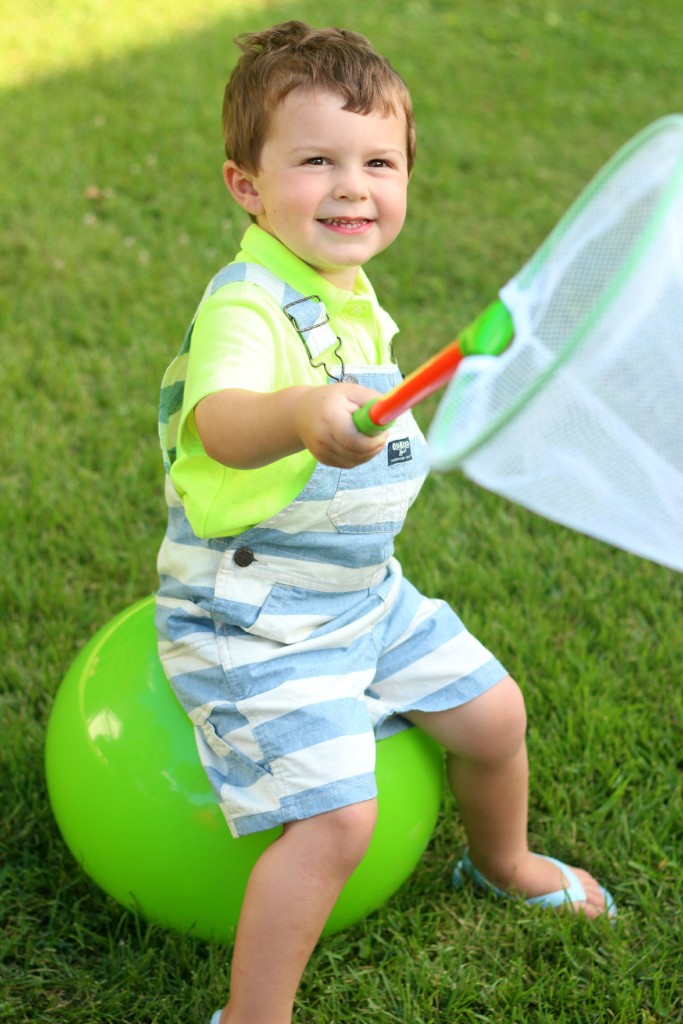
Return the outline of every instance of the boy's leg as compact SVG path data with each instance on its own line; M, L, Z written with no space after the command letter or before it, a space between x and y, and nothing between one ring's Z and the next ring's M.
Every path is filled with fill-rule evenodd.
M467 835L472 862L491 881L502 888L513 887L527 897L537 896L563 888L564 882L560 870L553 864L530 853L527 843L528 802L528 764L525 738L526 718L523 697L516 683L508 676L495 686L470 702L443 712L428 713L415 711L406 713L407 717L446 748L449 779ZM604 910L604 898L596 881L586 872L575 869L586 891L587 902L579 908L589 916L595 916Z
M365 854L373 832L376 819L376 800L369 800L287 825L281 837L265 850L253 868L248 884L238 926L232 963L230 999L221 1016L221 1024L289 1024L300 978L335 902L348 878Z

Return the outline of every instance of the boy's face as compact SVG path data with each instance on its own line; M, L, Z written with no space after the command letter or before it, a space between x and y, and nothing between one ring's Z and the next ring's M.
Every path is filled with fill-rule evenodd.
M230 160L224 166L226 184L239 203L257 219L257 223L333 284L352 290L359 267L389 245L400 232L406 213L408 179L405 118L397 116L382 117L378 112L363 115L342 109L343 99L334 93L298 91L289 94L275 110L262 151L259 170L254 176L243 171Z

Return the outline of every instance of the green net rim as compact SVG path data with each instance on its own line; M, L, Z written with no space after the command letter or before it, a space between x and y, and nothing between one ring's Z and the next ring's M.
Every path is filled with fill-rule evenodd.
M545 370L538 375L523 392L474 439L446 460L435 460L435 468L446 470L460 464L482 447L505 426L511 422L557 372L580 348L595 323L599 321L618 293L625 287L644 253L649 247L680 188L683 177L683 143L667 186L633 250L586 319L579 325ZM597 173L569 208L536 252L512 280L520 280L523 288L540 273L557 244L607 181L643 146L658 134L677 128L683 140L683 114L671 114L657 120L643 129L619 149Z

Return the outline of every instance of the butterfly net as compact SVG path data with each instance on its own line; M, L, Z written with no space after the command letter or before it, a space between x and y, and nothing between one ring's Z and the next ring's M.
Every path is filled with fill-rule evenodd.
M445 470L459 466L477 483L552 520L683 572L683 116L673 115L656 122L625 146L589 185L528 264L499 294L514 323L514 339L503 355L466 357L444 396L429 431L431 462L434 469Z

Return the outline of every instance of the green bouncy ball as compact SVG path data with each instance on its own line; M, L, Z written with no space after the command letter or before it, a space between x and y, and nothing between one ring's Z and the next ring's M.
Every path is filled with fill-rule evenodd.
M236 839L231 836L199 759L192 726L167 682L157 652L153 598L147 598L123 611L102 628L80 652L59 688L48 725L46 744L46 775L51 806L65 842L86 873L112 898L153 922L210 941L230 941L234 935L249 874L260 854L280 833L280 828ZM348 882L330 916L324 934L331 934L356 922L383 904L413 872L433 833L441 802L443 765L440 749L418 729L407 729L377 743L378 823L367 855Z

